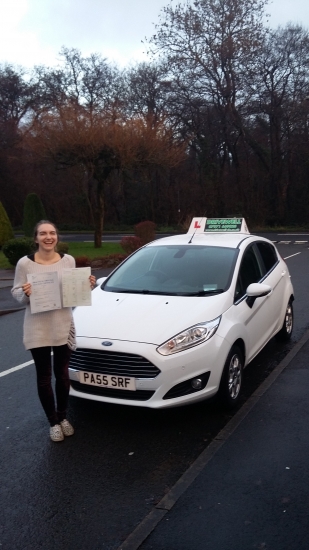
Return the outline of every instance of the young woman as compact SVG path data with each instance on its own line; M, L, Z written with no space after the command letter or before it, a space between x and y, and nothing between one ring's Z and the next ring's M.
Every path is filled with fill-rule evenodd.
M75 348L75 330L71 308L64 308L32 314L30 308L31 285L27 280L27 275L57 271L60 287L62 283L62 274L64 269L75 267L75 261L72 256L65 254L59 254L56 249L59 237L56 225L46 220L42 220L35 226L34 235L37 249L34 254L21 258L17 264L12 294L20 303L26 305L24 324L24 335L23 339L25 348L31 352L36 366L38 394L42 405L50 424L50 437L54 442L62 441L65 436L70 436L74 434L74 429L67 419L66 414L70 384L68 372L68 367L71 350ZM52 384L52 368L51 351L53 351L53 365L56 383L55 382L56 406ZM90 284L93 289L95 283L95 277L90 275Z

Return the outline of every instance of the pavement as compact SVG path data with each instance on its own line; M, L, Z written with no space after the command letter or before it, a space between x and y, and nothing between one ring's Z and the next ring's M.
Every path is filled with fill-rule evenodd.
M1 269L0 272L0 316L3 315L24 309L20 307L17 301L12 297L11 293L11 289L13 284L14 278L14 269Z
M117 550L309 550L309 487L308 483L309 441L309 329L302 338L185 473Z
M309 329L288 354L177 482L120 546L119 550L309 550L309 486L308 482L309 466ZM12 273L6 272L6 278L0 270L0 311L12 311L8 294L12 281ZM96 273L98 278L104 273Z

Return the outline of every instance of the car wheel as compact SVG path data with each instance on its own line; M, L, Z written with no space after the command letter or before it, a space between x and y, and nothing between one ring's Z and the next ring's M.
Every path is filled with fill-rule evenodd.
M278 333L277 332L276 338L281 341L288 341L291 337L293 329L294 321L293 306L291 301L289 301L289 302L286 309L284 321L282 327Z
M243 352L241 350L236 344L231 348L224 367L219 390L219 398L224 405L230 408L235 407L239 402L242 383L244 360Z

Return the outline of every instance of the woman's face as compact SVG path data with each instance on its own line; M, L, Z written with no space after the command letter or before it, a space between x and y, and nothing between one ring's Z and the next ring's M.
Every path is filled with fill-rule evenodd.
M35 241L38 245L38 249L44 251L49 251L54 250L58 241L57 231L53 225L49 224L41 224L38 228L37 235Z

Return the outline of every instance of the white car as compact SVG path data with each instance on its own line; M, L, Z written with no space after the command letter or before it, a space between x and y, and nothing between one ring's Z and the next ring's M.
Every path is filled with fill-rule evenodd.
M243 369L276 334L283 339L290 338L293 327L293 289L287 266L270 240L250 234L243 219L226 219L214 220L203 218L193 220L188 233L157 240L141 248L127 259L105 279L101 279L92 294L92 306L75 308L74 315L77 337L77 349L72 355L70 363L71 395L103 402L155 408L167 408L196 402L219 394L228 407L238 404L242 383Z

